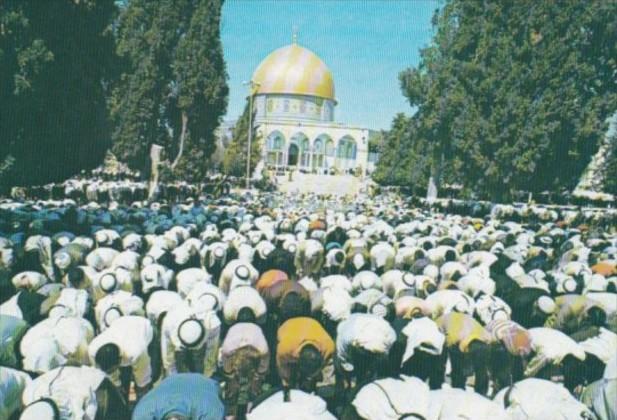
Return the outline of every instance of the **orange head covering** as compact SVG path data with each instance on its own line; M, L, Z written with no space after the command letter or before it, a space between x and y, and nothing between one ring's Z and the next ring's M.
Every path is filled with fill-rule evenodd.
M309 223L309 229L310 231L317 230L326 230L326 224L324 221L320 220L314 220Z
M287 274L283 271L273 269L275 270L269 270L263 273L258 280L256 284L256 288L260 293L264 290L278 283L289 279Z
M613 263L606 261L601 261L591 267L592 272L595 274L599 274L605 277L610 277L617 274L617 265Z

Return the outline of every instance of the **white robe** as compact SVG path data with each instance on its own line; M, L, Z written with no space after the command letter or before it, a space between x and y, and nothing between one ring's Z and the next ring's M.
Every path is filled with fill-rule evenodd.
M238 287L230 291L223 308L223 316L228 323L233 323L237 318L238 313L244 306L249 308L254 312L256 319L264 316L267 310L267 307L265 302L257 290L249 286Z
M348 318L340 323L337 328L337 337L336 344L337 356L343 368L348 371L353 371L354 367L349 357L349 351L352 346L359 347L371 352L380 353L387 353L396 340L396 333L387 321L378 316L370 314L355 313L350 315Z
M571 395L562 385L546 380L534 378L528 378L514 384L509 394L509 405L506 410L512 420L541 420L557 418L567 420L577 420L585 418L595 418L589 409ZM505 408L505 396L509 388L501 390L493 400ZM586 413L590 417L583 417L581 413Z
M525 373L526 376L533 376L548 364L559 364L569 353L581 361L585 360L585 352L581 345L562 332L554 329L542 327L532 328L528 330L531 340L531 345L533 350L536 354L528 364Z
M106 319L106 312L113 307L118 308L123 316L132 315L144 315L144 304L141 298L123 290L117 290L107 295L98 301L95 308L95 317L100 331L103 331L108 328L108 324L111 320Z
M184 348L179 336L178 329L183 321L193 318L201 322L205 330L205 334L203 340L197 347L205 346L204 372L207 376L211 376L216 366L218 351L220 340L220 321L214 312L210 311L198 311L185 303L169 311L164 320L161 329L161 353L162 363L167 376L177 373L175 352Z
M376 420L398 420L404 415L415 414L427 418L429 411L430 398L428 385L419 379L414 377L402 376L399 378L384 378L368 384L362 387L356 395L352 403L360 416L365 419Z
M445 340L445 336L434 321L427 317L412 319L401 331L407 338L406 348L402 360L403 363L413 356L416 350L421 350L430 354L437 355L442 353Z
M124 316L115 320L108 328L93 339L89 346L89 355L93 365L95 362L95 357L99 348L108 343L114 343L120 348L121 360L120 365L123 367L132 367L134 379L138 387L143 388L151 382L152 370L150 357L148 353L148 346L153 338L153 330L151 324L146 318L137 316ZM110 378L115 385L120 386L119 378L115 375Z
M451 420L468 419L479 420L483 419L500 420L511 420L503 408L498 404L477 393L455 388L441 388L443 389L430 391L430 414L425 418L433 420Z
M94 420L97 412L96 390L105 378L105 373L97 369L85 366L79 367L67 366L52 370L40 376L27 385L22 396L23 404L28 405L42 398L50 398L55 402L60 412L60 418L74 420Z
M262 402L247 415L247 420L287 420L291 419L298 420L336 420L335 416L328 412L326 402L316 395L309 394L302 391L294 389L290 391L290 402L283 402L283 392L281 391L271 396Z
M71 363L79 365L89 365L88 346L94 336L94 329L88 321L82 318L74 317L59 317L45 319L30 328L23 337L20 346L20 351L24 358L23 363L24 369L37 372L46 372L60 365Z

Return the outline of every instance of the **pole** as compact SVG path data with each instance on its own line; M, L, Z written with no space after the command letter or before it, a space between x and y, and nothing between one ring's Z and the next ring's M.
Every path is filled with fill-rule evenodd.
M250 190L250 165L251 151L252 133L252 129L253 99L253 93L252 91L253 87L251 82L250 86L249 107L249 117L248 140L248 151L247 158L246 181L246 188Z

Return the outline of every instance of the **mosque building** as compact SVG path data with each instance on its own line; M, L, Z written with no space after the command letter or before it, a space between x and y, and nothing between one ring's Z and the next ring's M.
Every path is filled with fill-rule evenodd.
M258 66L253 75L253 102L256 131L262 142L263 160L267 168L275 170L296 169L304 172L321 174L332 173L353 173L365 175L372 165L369 161L369 136L372 130L335 122L335 109L337 105L333 75L326 65L318 56L308 49L298 45L294 38L294 43L278 49L269 54Z

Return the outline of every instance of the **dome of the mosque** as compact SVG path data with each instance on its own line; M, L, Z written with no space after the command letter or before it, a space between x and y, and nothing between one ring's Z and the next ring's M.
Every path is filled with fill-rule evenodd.
M263 60L254 72L252 80L259 84L255 94L288 94L314 96L326 99L335 100L335 91L332 73L321 59L311 51L296 44L292 44L273 51Z

